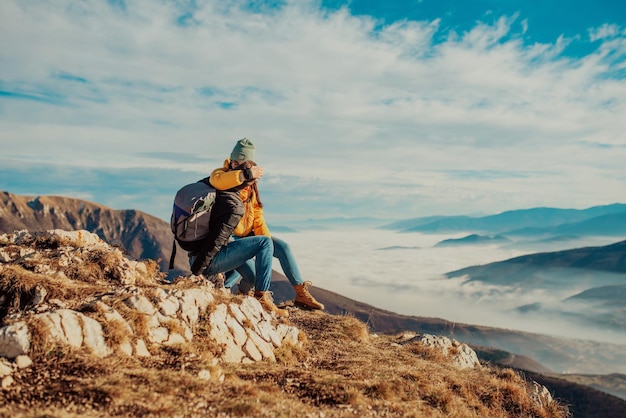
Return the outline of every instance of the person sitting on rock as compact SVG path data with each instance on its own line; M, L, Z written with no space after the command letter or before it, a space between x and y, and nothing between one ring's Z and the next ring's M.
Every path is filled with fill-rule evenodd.
M244 207L244 213L233 233L236 240L246 237L270 237L273 244L273 254L279 261L284 273L294 288L296 293L294 304L300 307L317 310L324 309L324 305L316 300L310 293L308 289L312 282L303 280L296 262L288 243L272 235L265 221L263 210L263 205L260 199L257 183L258 179L262 177L264 170L254 162L255 145L250 139L244 138L237 142L231 153L230 158L225 160L222 168L218 168L211 173L210 183L216 190L229 190L240 188L239 194ZM248 267L242 266L238 271L244 276L239 286L239 294L249 293L256 280L251 277L252 271L251 262L247 262ZM225 286L230 287L236 283L240 276L237 272L232 271L227 274Z
M273 245L271 239L265 236L253 236L229 242L234 229L244 213L243 205L237 191L218 191L211 212L209 222L209 235L198 241L184 243L183 249L188 252L192 274L209 276L231 271L245 265L247 269L251 268L247 261L251 264L254 271L255 295L265 310L283 317L288 316L288 311L277 307L272 300L269 289L272 273ZM201 180L208 183L208 178ZM254 258L255 262L250 261Z

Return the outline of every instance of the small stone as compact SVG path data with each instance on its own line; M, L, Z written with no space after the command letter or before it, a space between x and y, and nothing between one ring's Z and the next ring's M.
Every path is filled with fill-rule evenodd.
M2 384L1 382L2 389L6 390L7 389L14 383L14 380L12 376L11 375L7 375L9 376L5 376L2 380Z
M198 378L202 379L203 380L210 380L211 376L211 374L209 370L203 369L198 372Z
M21 369L24 368L30 367L33 363L29 356L25 355L21 355L17 357L16 356L15 362L16 366Z
M8 376L9 375L13 372L13 368L10 362L9 362L2 358L0 358L0 377Z

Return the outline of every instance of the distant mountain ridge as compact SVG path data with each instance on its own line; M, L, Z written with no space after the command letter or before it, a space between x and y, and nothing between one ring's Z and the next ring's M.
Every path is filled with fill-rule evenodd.
M469 267L447 273L447 277L456 277L467 274L474 279L487 280L487 276L510 277L515 276L514 272L526 267L533 268L568 268L603 271L621 273L626 273L626 240L605 246L580 248L562 251L538 253L521 256L502 261L480 266Z
M508 211L498 214L481 217L460 216L442 217L427 217L411 219L387 224L381 228L410 232L437 233L470 231L488 233L498 233L505 234L510 231L515 231L519 233L528 228L552 228L567 224L574 224L607 215L616 215L614 219L620 219L620 229L622 221L625 225L623 231L626 231L626 216L626 204L617 203L608 205L591 207L587 209L582 209L534 208ZM585 230L584 225L577 229L565 230L558 233L581 233L573 231Z
M437 247L456 246L462 245L485 244L500 244L512 241L505 237L500 235L490 236L485 236L476 234L472 234L461 238L453 239L449 239L443 240L434 245Z
M622 236L626 235L626 212L620 212L601 215L588 219L577 222L570 222L551 227L535 227L519 229L505 232L508 235L526 236L539 235L592 235L615 236Z

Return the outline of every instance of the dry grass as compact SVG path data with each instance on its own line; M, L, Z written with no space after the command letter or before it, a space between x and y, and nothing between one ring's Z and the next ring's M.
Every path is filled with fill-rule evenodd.
M64 351L64 349L56 344L48 337L49 333L48 325L40 319L36 317L29 317L26 322L31 336L30 356L34 361L38 361L38 359L54 351Z
M134 337L129 331L126 325L122 321L118 320L99 320L99 322L102 326L104 335L106 341L109 346L116 347L124 343L131 341Z
M0 324L4 323L8 315L22 313L33 307L33 300L38 287L46 290L46 300L57 299L63 301L68 309L79 309L90 297L107 292L119 284L110 277L114 269L114 260L108 253L101 253L105 260L92 256L83 263L73 263L65 267L59 267L59 273L49 274L38 273L33 271L37 263L24 261L11 264L5 264L0 274Z
M126 305L122 299L116 299L107 301L110 306L119 312L122 317L128 322L132 329L135 336L139 338L145 338L148 336L150 320L151 320L151 316L134 309L132 309Z
M307 416L344 417L362 416L419 417L565 417L566 411L557 404L542 410L530 400L523 377L509 369L458 370L436 351L413 344L402 347L394 343L394 336L371 336L363 323L350 316L333 316L319 312L308 312L291 309L290 321L306 332L303 347L284 346L276 351L277 363L263 362L247 365L223 365L225 376L223 383L216 379L204 380L197 374L202 370L216 371L214 356L219 353L220 347L208 337L205 316L198 326L194 343L159 349L151 358L138 359L121 356L96 359L83 353L50 347L40 351L36 365L15 374L16 384L0 394L0 413L15 416L178 416L194 417L215 416L249 416L282 417Z

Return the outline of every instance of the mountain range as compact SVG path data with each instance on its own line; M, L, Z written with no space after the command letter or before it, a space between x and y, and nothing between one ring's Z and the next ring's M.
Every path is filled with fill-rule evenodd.
M588 369L581 372L592 374L615 372L611 365L626 364L626 351L623 346L589 341L582 336L580 341L510 330L455 323L443 319L406 316L376 308L320 288L313 288L312 292L325 306L329 313L353 315L362 320L375 332L387 333L407 331L424 332L449 336L472 345L484 356L488 356L493 361L537 373L549 374L569 369L585 357ZM114 210L98 204L70 198L49 196L31 197L2 192L0 196L0 233L22 229L35 230L60 229L84 229L96 233L106 241L122 246L133 256L139 259L149 258L158 260L162 270L166 270L172 243L168 222L136 210ZM274 271L272 288L277 301L293 299L293 289L282 275ZM177 257L175 274L188 274L187 262L181 250ZM572 300L597 300L601 287L593 291L583 292ZM616 256L612 258L607 255L607 260L614 260L611 269L622 269ZM431 217L429 221L436 222L446 219L442 217ZM581 212L596 215L601 209ZM612 205L603 210L616 210L617 205ZM575 263L576 254L571 254L571 263ZM536 260L541 259L542 255L534 255ZM607 293L616 289L606 288ZM619 392L626 400L626 393ZM613 283L605 286L618 286ZM578 253L581 258L585 253Z
M616 203L611 205L597 206L585 209L534 208L508 211L498 214L480 217L460 216L447 216L423 217L399 221L383 225L381 228L405 232L440 233L471 231L477 233L486 233L506 235L524 235L559 234L612 235L622 236L626 235L626 204Z
M471 234L462 238L452 239L448 239L441 241L435 245L439 247L452 246L466 245L471 244L501 244L511 242L511 240L503 236L498 235L492 236L487 236L475 234Z

